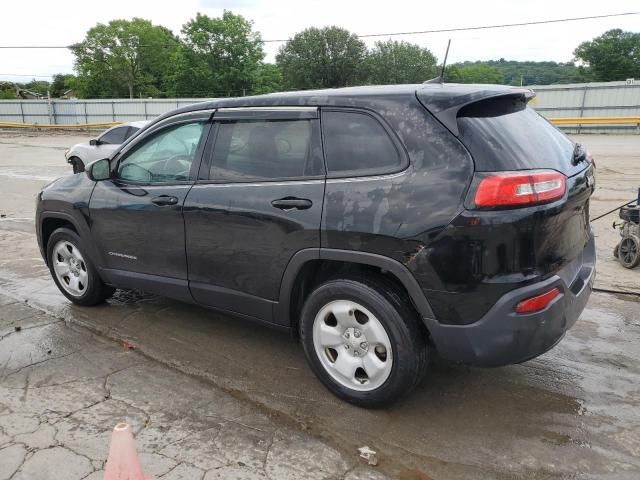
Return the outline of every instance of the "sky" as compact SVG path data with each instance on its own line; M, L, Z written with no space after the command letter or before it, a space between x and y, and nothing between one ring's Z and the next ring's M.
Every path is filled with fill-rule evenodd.
M82 40L87 30L97 23L106 23L113 19L141 17L179 33L182 25L198 12L217 17L227 8L252 20L264 39L285 39L310 26L337 25L357 34L384 33L511 23L627 12L640 11L639 0L597 1L571 0L507 0L499 1L457 0L453 1L411 0L184 0L177 1L111 0L97 2L86 0L31 0L27 10L21 2L3 2L0 17L0 45L68 45ZM394 39L409 41L430 49L439 59L443 57L448 37L453 39L448 62L500 59L567 62L572 60L572 52L579 43L593 38L612 28L640 31L640 15L554 24L462 32L398 36ZM0 80L27 82L36 76L47 81L53 73L73 73L73 55L67 50L0 50ZM274 62L280 43L266 43L266 61ZM369 46L388 37L364 40Z

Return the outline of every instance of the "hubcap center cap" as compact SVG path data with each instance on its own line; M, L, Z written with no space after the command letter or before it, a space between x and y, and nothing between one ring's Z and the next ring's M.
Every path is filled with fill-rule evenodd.
M364 333L360 329L353 327L348 327L343 334L344 342L344 348L356 357L362 357L368 352L369 344Z

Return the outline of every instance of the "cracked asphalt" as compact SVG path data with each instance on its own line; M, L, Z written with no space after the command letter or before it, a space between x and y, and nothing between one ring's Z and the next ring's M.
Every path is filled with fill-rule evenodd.
M101 479L112 427L123 419L132 425L146 475L172 479L435 479L640 479L640 297L595 293L580 320L559 345L547 354L520 365L487 370L454 365L435 359L423 384L407 399L387 410L367 411L339 402L324 389L305 365L301 348L286 335L212 311L140 292L120 291L105 305L91 309L73 306L57 291L38 252L33 229L34 195L45 182L68 171L62 156L64 147L81 139L66 135L0 134L0 191L4 192L0 221L0 479ZM592 217L632 198L639 183L640 136L583 136L580 140L592 149L598 161L598 187L591 206ZM628 271L617 265L610 254L617 237L609 217L594 224L598 240L598 288L639 293L640 270ZM378 452L379 466L367 467L357 456L357 448L366 444Z

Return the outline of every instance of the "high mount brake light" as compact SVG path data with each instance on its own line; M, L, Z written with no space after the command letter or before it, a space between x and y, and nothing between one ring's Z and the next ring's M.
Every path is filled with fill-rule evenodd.
M509 207L528 206L546 203L562 198L566 188L566 178L563 174L550 170L534 170L536 171L502 172L491 174L481 179L476 189L474 203L477 208Z

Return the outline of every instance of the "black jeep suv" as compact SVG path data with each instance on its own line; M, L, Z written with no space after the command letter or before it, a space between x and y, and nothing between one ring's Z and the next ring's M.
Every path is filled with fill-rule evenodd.
M589 225L589 198L594 189L594 165L585 152L526 105L533 95L529 90L497 86L424 84L309 91L204 102L163 115L123 144L112 157L92 163L85 173L60 178L39 193L36 223L40 249L62 294L78 305L93 305L106 300L116 288L136 288L226 311L288 329L299 337L312 370L332 392L349 402L368 407L387 405L412 389L421 380L432 348L446 359L482 366L496 366L526 361L551 349L578 318L590 294L594 275L594 241Z

